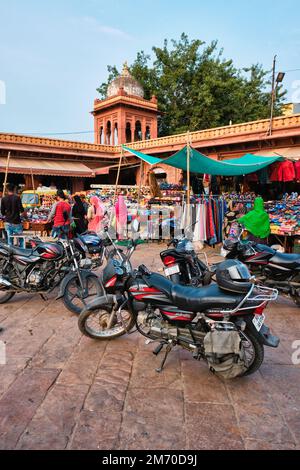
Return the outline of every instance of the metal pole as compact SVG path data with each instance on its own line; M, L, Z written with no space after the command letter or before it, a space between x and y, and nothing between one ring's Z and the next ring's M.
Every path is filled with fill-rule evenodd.
M190 142L189 131L187 134L187 172L187 204L190 204Z
M11 153L9 150L6 164L5 176L3 186L3 196L4 196L6 191L7 179L9 167Z
M268 131L268 135L272 135L272 128L273 120L274 108L276 93L275 83L276 63L277 55L275 55L273 60L272 79L272 84L271 103L270 118L270 122Z
M114 195L113 204L115 204L117 191L119 180L120 173L122 160L123 160L123 153L124 151L122 146L121 148L121 153L119 161L118 169L117 174L115 186L115 190Z

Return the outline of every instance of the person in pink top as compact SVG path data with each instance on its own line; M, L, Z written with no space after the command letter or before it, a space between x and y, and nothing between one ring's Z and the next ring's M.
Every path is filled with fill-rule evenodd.
M119 195L117 202L115 206L115 210L117 223L117 227L116 229L119 239L121 239L125 237L127 226L127 212L128 214L127 208L124 197L121 195Z
M88 223L88 230L91 231L98 233L101 231L101 224L105 214L105 207L104 205L97 196L92 196L90 199L91 206L89 207L87 215Z

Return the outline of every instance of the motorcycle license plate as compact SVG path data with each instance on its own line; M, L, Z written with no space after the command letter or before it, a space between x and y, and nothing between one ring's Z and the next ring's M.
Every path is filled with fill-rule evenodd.
M257 331L260 331L264 323L265 319L265 315L263 314L261 315L255 315L252 321Z
M178 264L175 265L168 268L165 268L164 271L166 276L169 276L180 272L180 269Z

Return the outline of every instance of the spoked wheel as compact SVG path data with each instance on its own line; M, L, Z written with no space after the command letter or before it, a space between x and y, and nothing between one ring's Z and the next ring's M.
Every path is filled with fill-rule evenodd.
M15 292L0 291L0 304L3 304L9 301L15 294Z
M245 364L247 368L246 372L243 374L244 376L249 375L253 373L259 369L263 361L264 357L264 348L250 330L247 327L244 332L240 331L240 335L245 355Z
M92 310L88 310L82 313L79 318L78 323L79 328L82 333L92 338L102 340L113 339L122 335L130 331L134 325L134 320L131 314L126 310L122 310L117 313L108 306L103 306Z
M99 296L103 295L103 289L96 275L90 275L83 278L83 289L77 276L73 278L66 284L65 291L63 298L64 305L71 311L79 315L83 309L88 303L92 301Z
M300 306L300 288L296 288L293 296L292 297L295 303L299 308ZM297 274L293 277L292 281L296 283L300 283L300 275L298 274Z
M9 301L15 294L15 292L10 292L6 290L0 290L0 304L3 304ZM2 259L1 261L0 259L0 275L6 274L8 273L3 273L4 264Z

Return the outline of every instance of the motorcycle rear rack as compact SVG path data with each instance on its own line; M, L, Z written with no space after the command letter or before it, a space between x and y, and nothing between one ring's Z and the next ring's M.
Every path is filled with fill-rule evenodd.
M221 312L222 314L231 315L237 313L238 311L253 310L253 305L242 307L248 301L255 302L260 301L260 303L254 307L259 308L263 306L270 301L276 300L278 296L278 290L276 289L255 285L253 283L249 291L238 305L232 310L222 310Z

